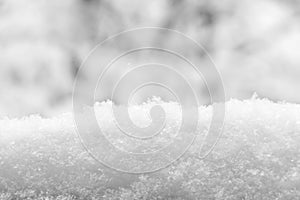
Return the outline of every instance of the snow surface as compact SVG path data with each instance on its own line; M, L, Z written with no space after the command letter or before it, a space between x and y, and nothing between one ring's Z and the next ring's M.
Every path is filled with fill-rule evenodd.
M39 191L46 191L48 196L71 195L75 193L83 199L152 199L159 196L163 199L173 198L188 199L300 199L300 105L283 102L275 103L265 99L253 99L243 101L232 99L226 103L226 115L223 134L212 152L204 160L199 158L199 141L195 142L181 160L154 175L136 177L127 175L117 174L100 166L84 149L78 138L72 114L70 113L53 118L46 119L36 115L15 119L3 118L0 123L0 196L7 196L6 200L15 195L34 195L39 195ZM165 134L172 134L174 128L180 121L179 105L175 103L149 102L140 106L133 106L129 108L132 119L137 119L136 125L147 125L150 121L148 113L150 107L158 104L166 109L167 123ZM104 102L95 104L98 122L109 132L117 131L112 119L111 102ZM206 131L211 118L212 106L199 107L199 131ZM127 146L122 143L126 140L116 140L113 144ZM139 148L132 143L129 147L134 148Z

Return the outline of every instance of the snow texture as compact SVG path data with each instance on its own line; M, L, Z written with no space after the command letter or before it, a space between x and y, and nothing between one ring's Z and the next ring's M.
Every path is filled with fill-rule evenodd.
M213 152L204 160L199 159L197 149L199 143L195 143L181 160L168 168L154 174L143 176L122 175L111 171L103 167L88 155L82 146L76 134L73 116L69 113L53 118L45 119L35 115L17 119L4 118L0 122L0 194L8 199L13 196L18 198L21 194L28 195L41 195L40 191L48 192L47 196L72 195L76 194L79 198L128 199L139 199L143 197L150 199L158 197L162 199L172 198L185 199L294 199L300 198L300 105L281 102L275 103L265 99L252 99L243 101L232 99L226 103L226 115L223 134ZM132 119L137 119L136 124L148 125L150 121L146 111L154 105L160 104L170 114L168 119L172 125L178 124L179 105L175 103L149 102L143 105L130 107ZM99 123L106 122L106 129L111 131L116 130L112 123L111 106L111 101L94 104ZM199 107L199 119L204 131L210 122L212 107ZM173 130L169 129L167 133Z

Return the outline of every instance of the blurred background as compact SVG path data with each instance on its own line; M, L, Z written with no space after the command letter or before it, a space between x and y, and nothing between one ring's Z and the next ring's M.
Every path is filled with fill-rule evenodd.
M200 43L206 48L216 64L223 78L227 99L233 98L244 99L250 98L255 91L259 97L266 97L275 101L300 102L300 1L294 0L281 1L277 0L183 0L153 0L149 1L131 0L53 0L49 1L43 0L0 0L0 116L18 117L30 114L38 113L44 116L52 116L64 112L70 112L72 107L72 87L78 69L81 63L95 45L112 35L128 29L146 26L153 26L174 29L184 33ZM168 45L174 43L171 37L164 35L155 36L156 41ZM200 52L194 52L192 48L185 51L205 63L207 58ZM199 84L199 92L203 92L203 99L207 98L201 88L203 84ZM131 38L126 46L138 38ZM105 100L105 94L103 98L98 101Z

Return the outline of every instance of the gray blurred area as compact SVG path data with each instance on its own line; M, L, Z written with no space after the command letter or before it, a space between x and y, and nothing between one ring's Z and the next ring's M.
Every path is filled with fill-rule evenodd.
M222 76L227 99L233 98L244 99L250 98L256 92L259 97L265 97L275 101L300 102L300 55L300 1L292 0L283 1L275 0L225 0L221 1L213 0L156 0L149 1L131 0L53 0L49 1L43 0L0 0L0 116L18 117L30 114L38 113L44 116L53 116L65 112L70 112L72 108L72 89L74 80L80 65L91 49L100 42L112 35L128 29L147 26L161 27L177 30L194 39L205 47L214 61ZM167 35L158 35L151 38L154 42L162 43L167 47L177 44ZM200 60L204 66L207 61L207 55L187 48L185 53ZM203 103L207 103L208 95L203 84L199 83L197 91L203 98ZM107 99L107 91L103 91L97 100L101 101ZM127 43L122 45L129 46L140 38L130 38ZM113 80L118 71L111 74ZM112 50L108 48L107 55ZM108 84L107 90L112 90ZM220 89L216 86L215 90Z

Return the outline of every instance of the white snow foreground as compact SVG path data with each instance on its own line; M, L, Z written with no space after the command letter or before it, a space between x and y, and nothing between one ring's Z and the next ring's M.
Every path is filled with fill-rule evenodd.
M285 103L275 103L265 99L254 99L244 101L232 100L226 103L226 115L223 132L217 144L203 161L199 150L201 146L201 140L196 140L178 161L154 174L139 177L115 172L106 168L92 158L83 147L76 132L76 127L71 113L48 119L44 119L38 116L31 116L18 119L0 119L0 199L9 199L15 195L41 195L40 191L51 196L74 194L74 190L83 199L155 199L159 196L166 200L175 193L181 199L236 199L240 197L244 199L300 199L300 105ZM130 107L130 116L135 123L140 126L150 125L149 110L153 105L160 105L165 109L167 118L165 130L158 136L167 135L155 143L136 143L118 135L118 130L113 121L113 115L111 111L112 102L104 102L94 105L99 125L110 134L114 134L109 138L113 145L126 150L152 150L160 146L160 142L170 142L180 123L180 108L178 104L153 101L139 106ZM199 107L199 133L206 132L210 122L213 107ZM137 167L144 165L138 160L123 160L122 164ZM118 160L119 156L106 151L102 151L107 159ZM202 138L200 133L196 138ZM180 138L181 143L186 138Z

